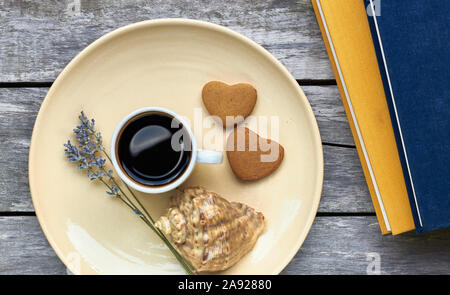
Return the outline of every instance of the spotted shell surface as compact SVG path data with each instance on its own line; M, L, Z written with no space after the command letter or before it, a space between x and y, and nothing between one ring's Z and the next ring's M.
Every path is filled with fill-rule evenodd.
M171 198L170 207L165 215L160 218L155 224L166 236L170 238L180 252L194 267L198 272L212 272L224 270L234 265L246 254L252 249L264 228L264 218L263 214L244 204L235 202L230 202L220 196L201 187L189 187Z

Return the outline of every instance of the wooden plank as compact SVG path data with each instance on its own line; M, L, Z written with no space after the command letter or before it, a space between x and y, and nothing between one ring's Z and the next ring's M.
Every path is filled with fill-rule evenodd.
M380 274L450 274L450 229L438 231L431 233L418 235L412 232L397 236L381 236L375 217L371 216L360 217L317 217L305 242L295 257L281 274L366 274L369 265L379 258ZM51 249L41 231L36 218L31 216L0 217L0 274L66 274L66 269ZM377 269L369 267L369 272Z
M379 270L381 274L450 274L450 228L425 234L418 234L411 232L396 236L389 235L382 236L375 216L362 216L360 217L317 217L312 229L301 249L282 274L376 274L376 262L379 261Z
M28 181L28 153L31 135L35 119L41 103L45 94L48 89L32 88L0 88L0 211L33 211L29 190Z
M373 206L358 157L356 149L329 146L323 145L324 157L324 181L321 201L318 212L351 212L355 213L374 212Z
M86 46L106 33L127 24L150 19L173 17L198 19L226 26L252 39L266 48L280 60L297 79L332 79L333 75L327 56L310 0L247 1L243 0L232 1L214 0L207 1L197 0L182 1L178 0L149 1L145 0L116 1L102 0L24 1L4 0L0 2L0 82L10 82L53 81L68 62Z
M313 110L320 130L322 141L328 143L347 145L355 146L343 105L340 96L337 86L301 86L310 103Z
M64 265L58 258L52 248L51 248L42 232L36 217L32 216L22 216L18 217L0 217L0 274L65 274L66 272Z
M41 103L48 89L44 88L0 88L0 211L34 211L29 194L27 173L29 141L35 119ZM320 212L373 212L373 209L357 155L355 149L330 146L324 146L325 168L324 184ZM304 89L314 109L324 141L341 143L340 139L344 138L344 144L352 140L344 112L338 95L337 86L305 86Z

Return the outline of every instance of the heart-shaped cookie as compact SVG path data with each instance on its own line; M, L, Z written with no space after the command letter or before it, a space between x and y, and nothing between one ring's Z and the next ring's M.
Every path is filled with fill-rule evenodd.
M218 81L211 81L204 86L202 92L202 99L209 113L220 118L224 127L231 127L240 123L251 113L256 103L257 97L257 91L251 84L242 83L231 85Z
M229 136L227 140L227 144L226 148L227 152L227 157L232 170L239 179L248 181L262 178L270 174L279 167L284 157L284 148L278 143L272 140L261 137L256 133L245 127L238 127Z

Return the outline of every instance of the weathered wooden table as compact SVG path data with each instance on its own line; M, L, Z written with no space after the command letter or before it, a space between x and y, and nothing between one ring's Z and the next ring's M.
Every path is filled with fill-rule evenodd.
M124 25L143 20L167 17L183 17L203 20L226 26L251 38L266 48L282 62L300 83L314 110L322 135L325 163L325 178L320 208L310 233L297 255L285 269L283 274L364 274L379 271L383 274L450 274L450 229L419 235L409 233L398 236L381 236L352 137L313 11L310 0L236 1L210 0L163 0L155 1L133 0L128 1L88 0L39 1L35 0L0 0L0 274L65 274L66 270L49 245L38 224L30 197L27 174L27 162L29 143L34 121L41 103L53 81L68 62L88 44L109 31Z

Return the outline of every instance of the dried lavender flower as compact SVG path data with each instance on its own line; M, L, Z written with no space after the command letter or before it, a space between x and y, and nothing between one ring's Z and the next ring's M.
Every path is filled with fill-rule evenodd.
M196 271L189 262L186 261L167 239L161 231L154 226L153 219L130 188L125 183L125 185L137 204L131 201L125 192L121 188L115 179L113 173L113 169L106 170L106 166L107 160L111 160L103 145L101 133L95 130L95 119L89 120L82 110L79 116L80 124L76 126L73 130L77 144L74 145L69 139L64 145L64 150L66 158L72 163L76 164L79 170L87 170L87 176L92 181L101 181L107 188L107 195L121 200L126 205L154 231L163 241L188 274L196 274ZM144 215L137 205L146 213ZM101 152L106 158L102 158Z

